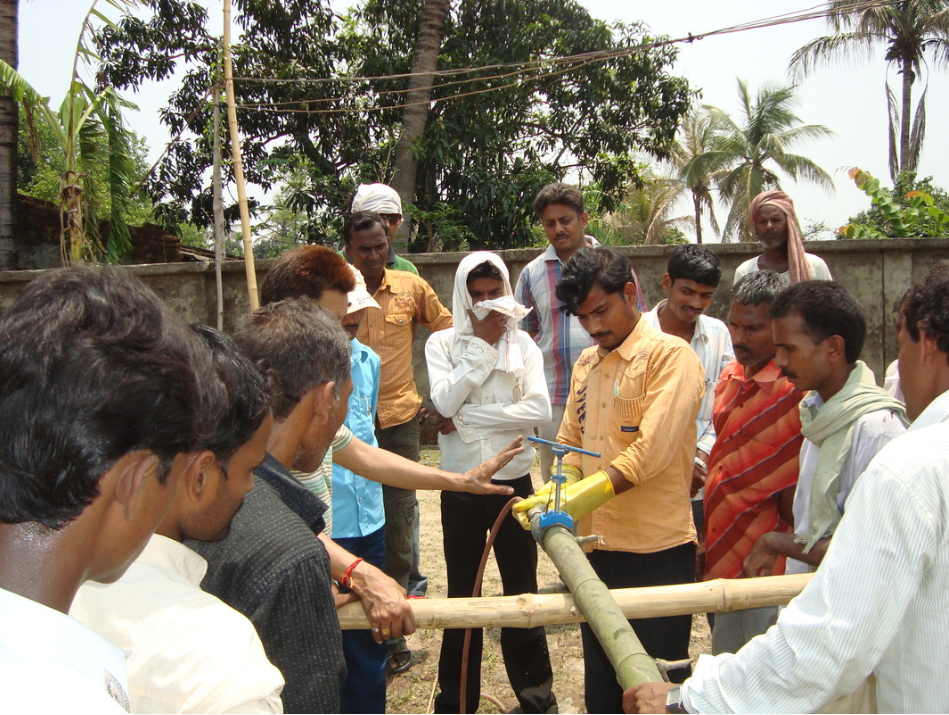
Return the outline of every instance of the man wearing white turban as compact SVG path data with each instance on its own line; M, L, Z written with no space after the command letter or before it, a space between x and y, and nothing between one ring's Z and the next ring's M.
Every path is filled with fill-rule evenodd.
M452 307L454 327L434 333L427 342L426 352L432 400L445 421L438 437L443 470L482 462L479 455L549 422L551 410L541 352L529 335L516 326L530 310L515 301L506 265L496 254L476 251L463 258L456 271ZM487 535L504 508L509 496L461 497L442 491L441 512L449 597L471 597ZM502 628L500 638L505 667L522 712L550 712L558 703L552 691L552 672L544 628ZM506 595L537 592L537 550L534 538L513 519L505 518L495 538L494 551ZM445 630L440 656L438 679L441 691L435 700L435 713L458 713L461 702L461 671L464 629ZM494 476L495 483L513 487L515 496L528 497L533 493L530 471L535 449L529 446ZM465 712L476 712L480 695L480 668L483 634L478 628L472 631L466 681Z
M390 269L405 271L418 275L418 270L410 261L396 254L392 246L397 232L403 221L401 199L398 193L388 185L380 183L362 184L358 187L352 203L352 213L363 211L370 211L381 215L384 220L389 248L385 266Z

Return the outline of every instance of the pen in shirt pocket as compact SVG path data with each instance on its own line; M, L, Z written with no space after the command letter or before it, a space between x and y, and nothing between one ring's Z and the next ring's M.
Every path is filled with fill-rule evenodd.
M617 377L614 383L614 394L615 398L620 396L620 388L619 383L620 385L619 377Z

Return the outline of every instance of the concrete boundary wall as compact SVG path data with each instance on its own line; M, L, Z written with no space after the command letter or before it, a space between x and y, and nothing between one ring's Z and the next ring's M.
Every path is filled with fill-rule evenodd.
M896 355L893 328L895 313L904 292L915 282L921 279L938 260L949 258L949 238L937 239L899 239L810 242L806 249L824 258L837 280L855 295L866 311L868 319L868 335L863 357L882 382L883 369ZM216 306L214 266L210 264L177 263L130 266L126 269L151 286L171 307L188 321L215 325ZM673 246L645 246L619 248L632 259L650 308L664 297L659 283ZM449 309L455 269L464 253L414 254L412 260ZM723 281L708 314L725 319L734 269L742 262L761 252L757 244L710 244L723 262ZM225 329L229 330L248 308L243 261L228 261L224 266ZM0 272L0 309L9 304L24 285L43 271ZM540 253L539 248L499 251L509 267L514 282L524 265ZM420 390L427 395L428 381L423 357L424 343L429 333L422 328L415 341L415 368ZM259 281L273 261L263 261L257 264Z

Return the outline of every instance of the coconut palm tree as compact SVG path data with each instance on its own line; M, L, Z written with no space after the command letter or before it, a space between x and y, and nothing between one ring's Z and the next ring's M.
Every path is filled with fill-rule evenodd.
M0 87L25 106L27 122L41 121L50 129L65 158L59 193L62 215L61 248L64 265L96 261L103 255L108 261L117 261L130 247L130 237L124 214L132 188L135 184L133 155L129 133L123 124L122 109L135 106L123 100L109 87L96 91L80 78L80 64L94 56L84 42L94 29L93 19L109 22L96 7L95 0L85 18L75 52L69 89L58 111L50 107L49 98L42 96L11 66L0 59ZM97 209L93 199L98 193L91 185L97 173L89 170L95 161L108 159L107 191L111 199L109 234L104 244L99 235ZM130 12L135 0L104 0L111 6ZM30 131L31 137L36 138L38 132Z
M608 216L597 220L591 218L587 230L605 245L657 245L685 241L681 230L692 228L694 220L690 215L674 216L675 208L687 189L677 177L656 176L649 172L643 179L642 187L629 189L622 200ZM595 186L584 193L585 197L594 197L599 190Z
M828 21L835 34L814 39L796 51L790 60L790 71L797 76L805 76L821 66L838 61L848 62L861 58L871 59L877 46L885 47L884 57L888 64L896 65L898 74L902 75L902 93L899 105L888 83L886 87L889 113L889 128L890 142L889 161L891 177L895 182L900 171L916 171L925 131L925 87L920 96L914 118L911 111L913 86L928 60L935 68L949 66L949 0L906 0L888 3L855 3L851 0L832 0Z
M676 168L678 177L691 194L694 216L694 223L697 243L702 244L702 218L705 213L716 235L721 233L714 213L713 188L713 173L718 167L696 160L713 149L716 132L718 128L711 114L706 108L694 107L690 114L684 118L679 131L679 137L673 149L671 160Z
M810 158L788 152L794 145L804 140L824 138L832 135L831 130L821 125L801 124L802 120L792 111L796 102L793 86L764 85L753 98L745 81L738 79L741 114L737 122L725 112L715 107L708 107L712 122L716 125L712 150L695 158L693 162L695 172L711 172L722 198L731 205L723 234L725 239L736 238L743 241L755 240L746 218L751 199L764 190L780 188L779 170L796 180L806 180L832 191L834 187L830 176Z

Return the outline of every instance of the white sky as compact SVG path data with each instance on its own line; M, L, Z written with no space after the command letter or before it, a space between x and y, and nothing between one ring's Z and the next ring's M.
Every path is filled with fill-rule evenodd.
M802 223L821 220L834 227L844 224L849 216L868 207L869 200L845 175L849 166L861 166L888 184L886 103L884 90L887 68L880 53L877 59L857 67L827 69L803 81L799 89L798 114L805 123L825 125L836 133L833 138L799 146L796 151L812 158L833 177L838 191L834 194L789 180L783 186L794 198ZM746 79L753 90L766 81L787 82L786 65L793 51L814 37L829 33L824 20L811 21L709 38L682 47L674 71L702 90L702 101L737 115L738 107L736 77ZM594 16L607 21L646 22L652 33L678 37L696 35L773 15L814 9L817 0L780 0L759 4L744 0L679 0L675 2L635 3L612 0L581 0ZM70 74L72 57L87 4L76 0L26 0L19 5L20 41L20 72L37 90L52 97L54 107L62 100ZM934 177L936 185L949 189L949 134L943 130L949 110L949 72L934 72L930 78L927 105L928 130L918 175ZM128 124L145 137L154 158L170 139L157 114L174 88L174 80L148 86L130 98L141 110L128 116ZM221 0L208 0L210 22L221 25ZM900 79L891 68L890 81ZM720 222L724 223L725 211L719 210Z

